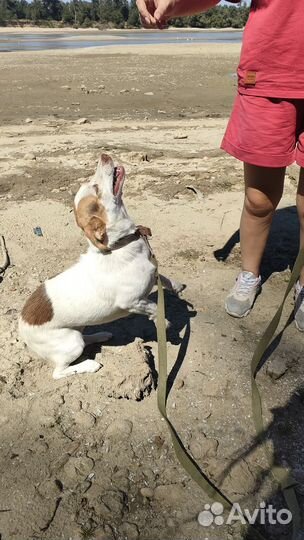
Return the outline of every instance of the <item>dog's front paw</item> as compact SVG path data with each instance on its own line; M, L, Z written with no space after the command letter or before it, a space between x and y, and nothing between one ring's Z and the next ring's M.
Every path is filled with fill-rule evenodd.
M166 319L165 321L166 329L166 330L170 330L171 326L172 328L172 323Z
M178 295L179 294L186 288L186 285L175 281L172 281L172 290L174 293Z
M168 330L172 327L172 323L166 319L165 320L165 326L166 330ZM157 328L158 322L157 317L149 319L152 320Z

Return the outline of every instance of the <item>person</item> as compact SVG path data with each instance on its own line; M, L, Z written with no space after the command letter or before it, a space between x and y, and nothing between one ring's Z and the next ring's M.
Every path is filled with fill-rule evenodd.
M241 269L234 286L226 298L225 306L227 313L235 317L244 317L249 314L261 289L260 267L275 210L282 196L286 167L295 161L300 167L300 172L296 200L300 229L300 247L304 247L304 44L304 17L303 0L252 0L249 17L244 31L242 48L238 71L238 90L231 116L222 142L221 148L244 163L245 196L240 225ZM147 27L163 27L170 18L199 13L217 4L220 0L136 0L143 25ZM304 269L295 287L295 322L298 329L304 332Z

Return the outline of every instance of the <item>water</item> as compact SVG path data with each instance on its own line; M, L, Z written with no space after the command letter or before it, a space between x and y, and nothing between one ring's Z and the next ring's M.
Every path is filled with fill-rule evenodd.
M241 42L242 36L242 31L225 31L215 32L203 30L201 31L136 31L117 31L112 31L81 32L69 33L59 31L55 33L33 33L27 32L9 33L0 33L0 52L25 51L32 51L56 49L69 49L76 48L101 47L113 45L120 46L129 45L179 43L237 43Z

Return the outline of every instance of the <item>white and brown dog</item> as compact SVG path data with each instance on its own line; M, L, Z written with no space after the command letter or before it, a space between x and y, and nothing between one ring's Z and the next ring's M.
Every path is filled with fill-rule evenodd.
M137 228L128 215L122 200L122 191L125 175L124 167L115 167L111 158L103 154L99 161L95 175L89 183L82 185L76 195L74 205L77 224L82 228L89 241L89 248L71 268L48 280L35 291L25 304L19 322L20 336L32 351L42 358L52 361L56 365L52 376L56 379L79 373L97 372L101 365L95 360L87 359L75 365L69 365L80 357L86 344L107 341L113 336L107 332L90 335L85 335L81 332L87 326L105 323L133 314L147 315L153 321L156 317L156 304L147 298L156 282L156 269L151 259L151 252L142 234L146 229ZM183 285L162 277L163 286L177 294L183 289Z

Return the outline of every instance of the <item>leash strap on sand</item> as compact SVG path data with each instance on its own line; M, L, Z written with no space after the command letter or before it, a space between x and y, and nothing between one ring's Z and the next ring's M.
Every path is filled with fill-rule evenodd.
M157 398L159 411L166 422L170 432L176 457L186 472L212 500L219 502L227 509L232 508L232 502L213 483L205 474L187 451L169 418L167 414L167 379L168 375L167 362L167 343L166 334L164 293L160 277L158 276L157 334L158 342L158 365L159 373ZM257 346L252 359L251 366L252 396L252 410L254 423L258 437L261 438L265 432L264 427L261 397L255 380L263 357L279 324L286 299L298 279L301 269L304 265L304 250L301 250L296 260L282 303L263 335ZM284 468L273 465L273 457L265 447L266 454L270 464L273 476L280 486L283 492L285 500L292 514L293 532L292 539L296 540L301 524L301 515L294 487L297 483L293 478L289 470ZM249 532L252 539L265 540L264 536L251 525ZM154 265L158 268L157 260L152 252Z
M6 269L9 265L9 258L5 242L4 236L0 235L0 274L5 272Z
M231 509L233 504L213 483L200 468L185 448L175 428L168 417L166 408L167 402L167 347L165 317L165 310L164 293L160 277L158 276L158 294L157 317L158 358L158 389L157 398L159 410L169 429L175 453L180 464L189 475L208 496L212 500L219 502L227 509ZM254 540L267 540L258 530L250 526L250 537ZM157 262L154 256L154 263L157 268Z
M252 406L253 420L255 425L257 436L262 440L265 429L263 418L263 412L261 396L256 381L256 377L261 367L263 357L275 333L280 322L284 306L287 298L299 277L301 269L304 265L304 249L301 249L295 262L282 302L273 318L266 329L256 348L252 358L251 367ZM264 444L268 461L269 461L274 479L278 482L281 487L284 497L289 509L292 513L293 519L293 539L295 540L301 527L301 515L294 487L298 484L295 480L288 469L273 465L273 457Z

